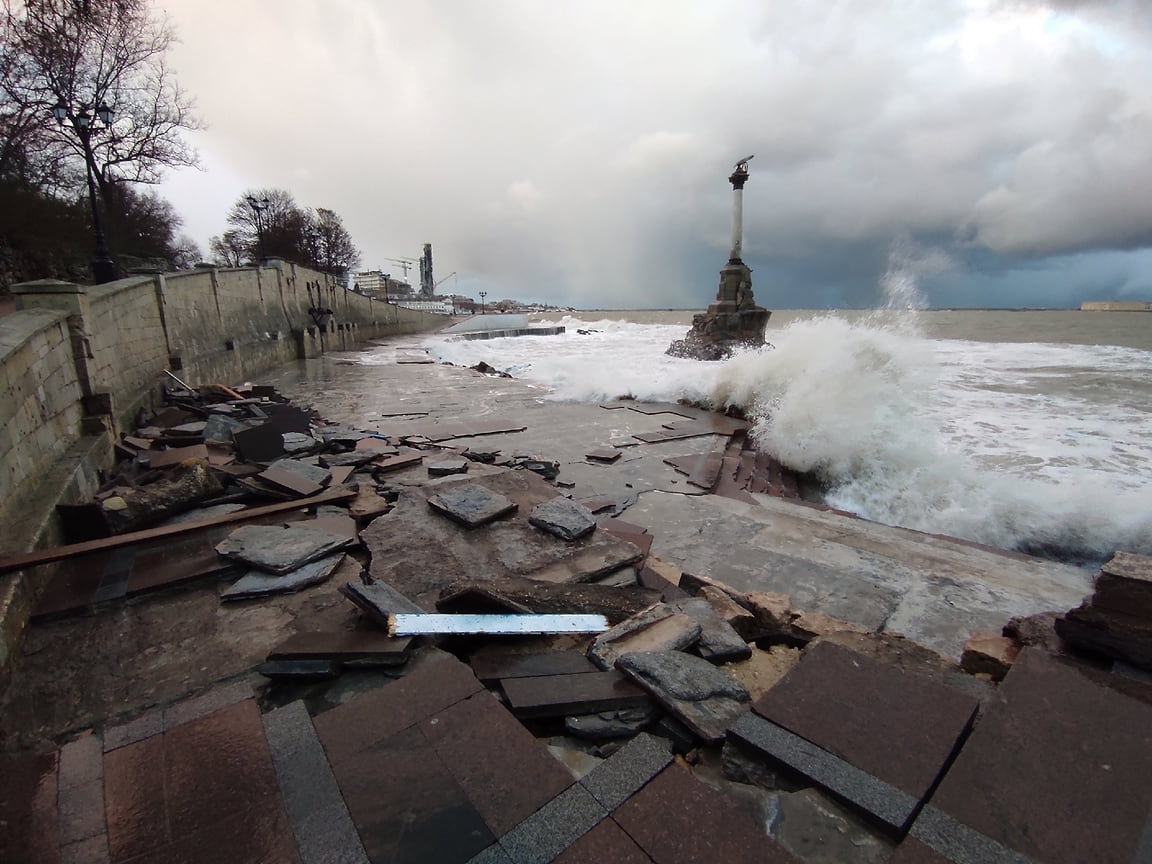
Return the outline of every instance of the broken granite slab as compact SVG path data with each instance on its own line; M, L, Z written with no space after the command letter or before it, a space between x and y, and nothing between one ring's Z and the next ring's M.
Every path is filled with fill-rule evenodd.
M750 647L740 635L724 620L718 615L710 602L703 598L689 598L668 604L674 609L687 615L697 622L701 628L700 637L694 648L702 658L716 664L748 659L752 652Z
M279 468L296 474L322 487L328 485L331 479L331 471L326 468L298 459L285 458L273 462L269 469Z
M568 541L576 540L594 531L597 523L591 512L581 505L561 495L553 499L537 505L530 513L529 523Z
M655 651L625 654L616 661L616 666L649 692L658 703L705 741L716 742L723 740L728 726L749 710L751 701L749 693L734 677L703 659L677 651Z
M307 452L320 445L320 442L308 435L300 432L282 432L283 450L290 454Z
M449 612L486 611L494 606L516 612L531 613L576 613L603 614L611 623L618 623L647 608L659 600L658 594L650 589L638 588L623 589L595 584L562 584L538 581L530 578L508 576L483 582L465 582L453 583L442 590L436 606L439 611Z
M637 652L678 651L689 647L699 639L702 629L695 620L663 603L658 603L616 625L596 638L588 650L588 656L600 669L611 669L622 655Z
M340 587L340 592L355 605L366 613L382 627L386 629L389 624L389 616L396 613L417 613L425 611L382 580L376 580L370 583L350 582Z
M284 575L272 575L258 571L251 571L221 593L221 600L228 601L258 598L276 594L294 593L308 587L326 581L345 558L343 551L304 565Z
M250 428L248 424L224 415L213 414L206 420L203 432L203 438L205 442L231 443L236 432L240 432Z
M632 737L649 725L658 717L659 710L650 703L644 706L611 711L603 711L592 714L565 717L565 729L568 733L577 737L596 741Z
M373 460L379 455L379 451L366 451L355 450L337 454L321 454L318 460L321 465L329 469L337 467L357 467Z
M281 574L290 572L307 563L354 545L356 541L352 538L294 524L284 527L279 526L249 525L240 527L215 547L217 553L243 562L262 570Z
M504 496L480 485L469 484L446 489L428 498L428 504L441 513L470 528L478 527L493 521L518 509L518 505Z
M426 463L428 475L432 477L439 477L467 473L469 462L464 458L457 457L441 459L433 462Z

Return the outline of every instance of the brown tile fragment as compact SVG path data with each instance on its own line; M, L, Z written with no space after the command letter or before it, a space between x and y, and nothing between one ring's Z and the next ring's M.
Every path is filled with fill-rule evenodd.
M104 767L108 846L113 861L125 860L163 848L170 840L165 785L164 748L162 735L156 735L105 754Z
M481 692L429 717L420 727L442 761L496 837L501 836L573 783L572 775L516 720L489 693Z
M688 770L675 763L670 765L615 811L612 817L656 864L773 864L802 864L799 860L765 834L764 828L746 811L717 791L697 781ZM670 830L669 814L691 814L692 825L685 830Z
M651 703L647 693L616 669L606 671L595 671L572 674L517 678L504 680L502 684L510 708L517 717L528 718L559 717L576 714L586 714L644 706Z
M57 815L57 757L55 753L36 754L23 753L0 756L0 860L33 864L55 864L58 860L59 837Z
M490 682L498 679L571 674L596 671L596 667L580 651L551 651L539 653L476 653L469 660L474 673L481 681Z

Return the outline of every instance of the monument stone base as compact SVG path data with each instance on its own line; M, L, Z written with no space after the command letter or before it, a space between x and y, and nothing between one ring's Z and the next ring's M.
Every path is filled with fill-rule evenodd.
M752 288L750 268L738 261L730 261L720 272L720 283L716 300L705 312L694 316L692 328L683 339L675 340L664 353L671 356L702 360L721 360L727 358L737 348L758 347L764 345L763 332L772 312L755 304Z

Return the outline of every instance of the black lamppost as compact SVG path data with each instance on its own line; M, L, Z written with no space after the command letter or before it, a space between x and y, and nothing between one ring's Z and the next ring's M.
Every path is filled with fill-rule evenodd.
M257 236L258 263L262 262L265 258L264 245L264 227L262 215L268 208L270 203L269 198L257 199L253 196L248 196L246 200L253 212L255 221Z
M105 130L111 127L113 110L102 102L95 110L95 118L90 114L86 105L80 104L78 112L73 112L62 100L52 108L52 114L62 128L67 122L80 141L85 162L89 199L92 215L96 246L91 266L94 280L98 285L116 280L116 267L109 254L97 203L94 176L96 172L95 160L91 144L92 133L99 128L93 124L96 119Z
M481 312L483 316L485 307L484 302L488 292L484 291L479 291L479 295L481 298L482 303L482 307Z

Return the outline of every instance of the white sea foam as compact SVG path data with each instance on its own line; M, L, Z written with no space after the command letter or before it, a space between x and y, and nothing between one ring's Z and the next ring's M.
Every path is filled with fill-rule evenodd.
M911 315L850 321L831 313L769 332L774 347L742 353L721 364L667 358L662 351L685 327L567 319L565 336L465 342L439 338L426 343L434 358L468 366L483 360L509 373L548 385L555 400L598 401L621 395L663 401L685 397L721 408L737 404L756 420L753 432L757 444L797 470L815 472L826 485L828 502L869 519L990 544L1098 561L1117 549L1152 553L1152 417L1145 399L1152 354L1134 349L1084 345L984 343L922 338Z

